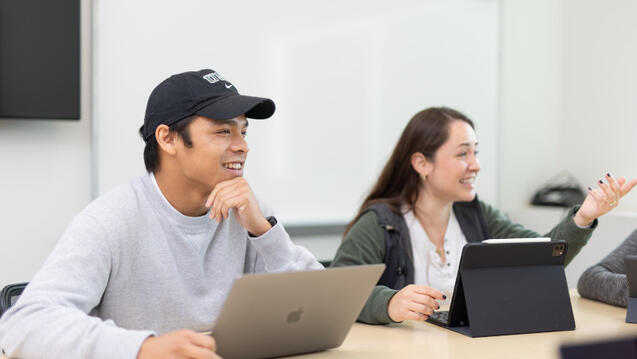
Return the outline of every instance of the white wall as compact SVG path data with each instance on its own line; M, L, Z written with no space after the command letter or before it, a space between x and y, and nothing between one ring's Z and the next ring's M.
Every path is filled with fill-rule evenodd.
M90 186L90 128L88 119L84 115L80 122L42 121L28 120L0 121L0 168L2 168L0 192L0 218L2 257L0 261L0 286L11 282L28 281L49 253L73 216L87 204L91 197Z
M635 16L637 12L637 2L630 0L616 0L610 3L596 0L567 0L565 4L564 15L565 53L563 65L563 98L564 116L561 125L561 144L558 151L564 167L568 168L586 185L592 184L608 170L616 176L637 177L637 22ZM633 191L620 203L619 210L637 212L637 191Z
M91 69L90 44L90 1L82 0L82 17L87 20L82 23L81 65L81 84L82 88L80 121L22 120L0 120L0 254L0 287L10 283L29 281L48 255L74 215L87 205L91 198L91 162L90 81Z
M421 1L405 0L392 2L360 0L332 4L318 1L300 3L294 0L230 2L219 8L217 3L206 1L165 2L147 1L103 0L95 2L95 112L98 190L100 194L142 172L142 142L136 132L142 122L147 98L153 87L170 74L190 70L211 67L235 84L242 93L272 97L277 105L277 112L268 121L251 121L248 139L251 149L246 168L246 177L257 194L273 207L283 224L345 223L354 215L364 195L371 187L408 119L424 107L447 105L465 112L477 122L484 169L478 185L482 198L496 201L497 140L498 4L497 0ZM190 21L193 12L211 15L211 22Z
M562 1L550 0L501 0L501 40L499 150L499 189L500 207L505 210L517 208L528 202L532 194L542 183L561 170L561 160L558 154L561 137L562 103L563 32L564 15Z
M570 171L584 187L592 185L608 170L617 176L637 177L637 66L637 23L634 19L637 3L629 0L606 2L595 0L507 0L501 2L502 26L502 40L500 124L500 204L513 220L544 233L557 223L562 214L559 210L527 207L529 200L539 186L562 170ZM602 218L588 245L583 249L566 270L569 286L574 288L581 273L608 253L637 226L637 189L623 199L617 209Z
M637 136L637 45L637 22L631 17L637 10L637 3L629 0L615 1L611 3L594 0L533 0L502 0L500 130L500 189L501 207L506 210L518 208L529 201L533 193L540 185L563 169L571 172L584 187L592 185L608 171L617 176L637 177L637 154L635 143ZM637 192L629 194L620 204L619 210L637 212Z

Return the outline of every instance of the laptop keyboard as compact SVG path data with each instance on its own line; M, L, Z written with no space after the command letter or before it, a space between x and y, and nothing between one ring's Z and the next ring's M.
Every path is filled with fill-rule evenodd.
M438 311L433 313L428 317L427 321L432 321L430 322L446 325L448 325L449 313L449 311Z

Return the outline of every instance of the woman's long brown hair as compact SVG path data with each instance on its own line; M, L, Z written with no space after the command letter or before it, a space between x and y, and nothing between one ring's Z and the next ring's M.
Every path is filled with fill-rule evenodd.
M384 167L378 180L369 194L365 199L354 219L347 225L344 235L345 236L367 207L377 203L385 203L393 212L400 213L402 205L407 204L413 211L413 206L418 196L418 192L422 181L419 174L411 167L411 155L417 152L421 153L429 160L433 160L436 152L446 141L449 136L449 126L452 121L457 120L464 121L474 128L473 122L460 112L446 107L432 107L421 111L413 116L403 131L390 158Z

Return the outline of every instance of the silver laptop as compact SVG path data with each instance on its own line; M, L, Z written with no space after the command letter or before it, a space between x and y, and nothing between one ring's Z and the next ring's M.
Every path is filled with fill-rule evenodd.
M319 351L340 346L359 314L362 308L385 268L384 264L342 267L311 271L267 274L254 274L242 276L235 281L212 332L217 344L218 354L225 359L240 358L263 358Z

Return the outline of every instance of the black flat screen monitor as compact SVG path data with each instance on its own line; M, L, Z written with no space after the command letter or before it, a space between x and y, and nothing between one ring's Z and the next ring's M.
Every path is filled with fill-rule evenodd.
M21 119L79 119L80 115L80 0L0 0L0 118Z

